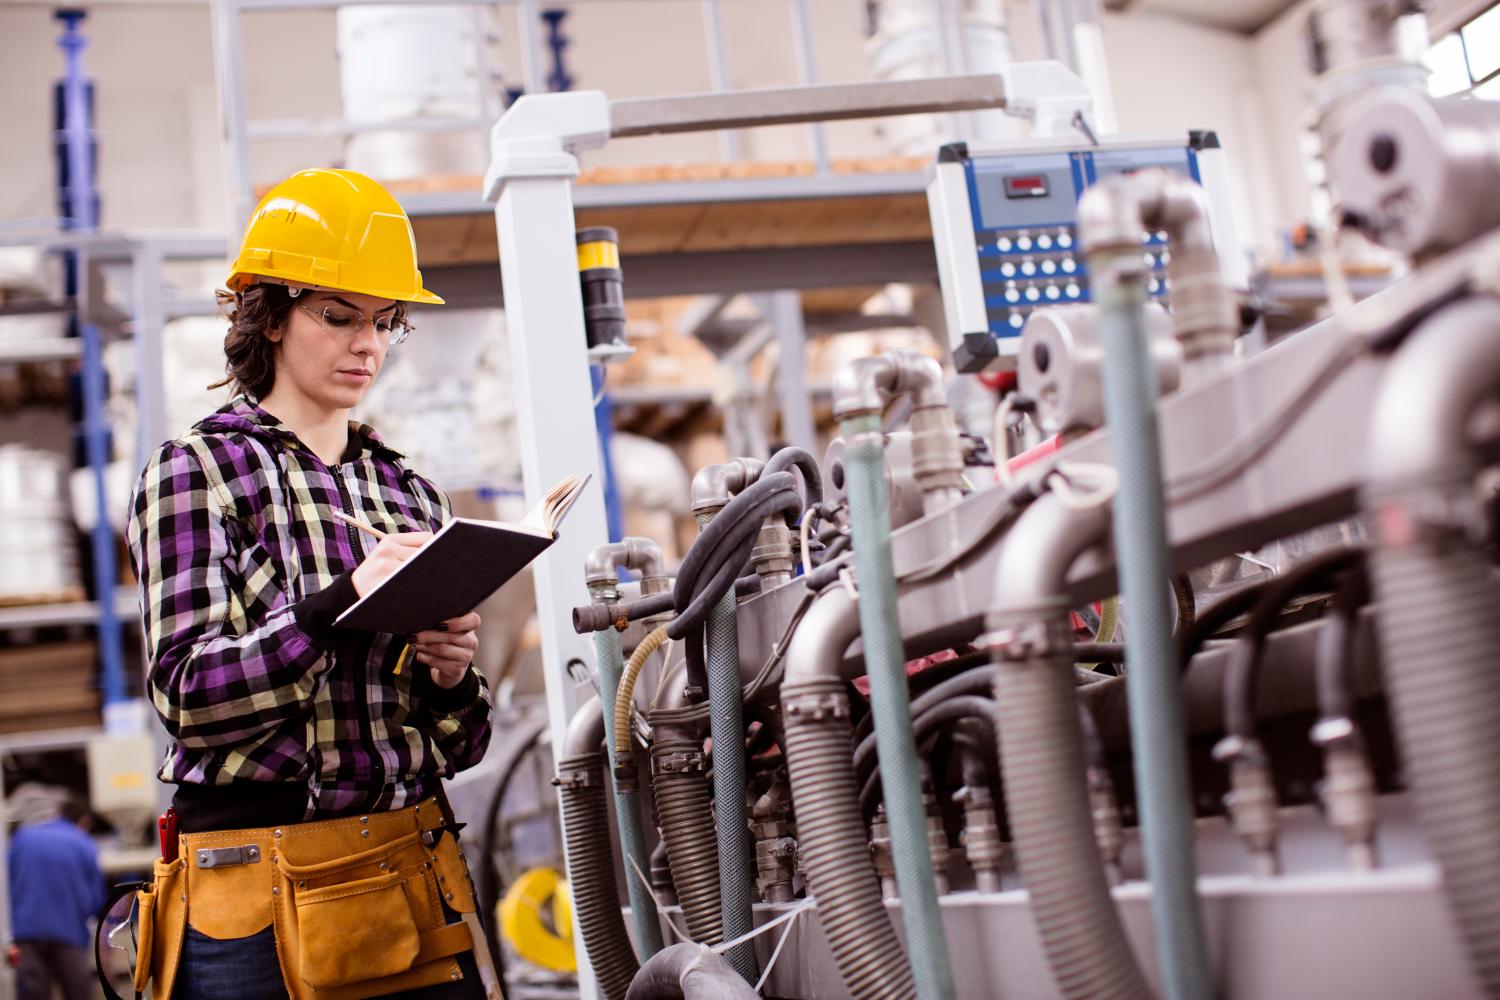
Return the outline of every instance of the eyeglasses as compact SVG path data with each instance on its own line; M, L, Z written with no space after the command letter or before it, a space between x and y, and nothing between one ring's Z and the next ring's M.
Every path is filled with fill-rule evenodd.
M405 342L414 328L403 318L399 318L394 313L372 319L358 310L336 304L323 305L298 303L298 307L320 323L326 331L346 334L352 338L358 335L366 324L373 324L377 337L389 346L395 346Z

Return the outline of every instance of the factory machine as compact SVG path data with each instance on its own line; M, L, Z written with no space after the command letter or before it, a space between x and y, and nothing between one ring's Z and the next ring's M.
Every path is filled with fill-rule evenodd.
M699 470L691 490L702 533L672 573L650 539L628 538L542 569L541 593L577 594L570 631L592 642L590 679L555 752L569 875L591 986L607 997L1006 998L1500 997L1500 671L1493 670L1500 395L1500 107L1390 87L1344 102L1330 168L1345 224L1412 258L1413 272L1395 285L1250 357L1234 349L1245 328L1207 134L1146 142L947 149L935 165L931 203L955 368L1016 367L1019 383L989 450L958 434L937 360L901 351L857 360L838 373L832 396L841 435L825 456L790 449ZM503 245L547 212L522 189L499 209ZM1006 458L1011 421L1031 422L1046 445ZM1345 66L1366 66L1372 27L1347 49Z

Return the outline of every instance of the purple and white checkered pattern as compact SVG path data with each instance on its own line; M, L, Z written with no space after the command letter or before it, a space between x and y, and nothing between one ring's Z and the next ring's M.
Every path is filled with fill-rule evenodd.
M326 465L271 415L240 397L157 451L137 485L126 535L140 588L149 655L148 694L174 740L159 775L166 782L213 784L247 781L307 783L307 820L346 812L400 809L434 793L438 779L479 762L489 741L490 693L476 670L475 698L455 708L418 663L398 676L393 670L403 643L391 635L335 630L314 637L299 625L293 606L353 569L365 556L362 535L331 517L335 510L362 518L383 531L436 530L450 513L445 495L413 472L367 426L352 424L351 449L338 466Z

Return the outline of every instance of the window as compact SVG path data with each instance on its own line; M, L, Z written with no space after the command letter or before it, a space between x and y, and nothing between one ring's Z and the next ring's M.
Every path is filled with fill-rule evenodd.
M1481 99L1500 100L1500 5L1496 5L1438 40L1428 50L1422 60L1431 72L1429 79L1429 92L1436 97L1470 93Z

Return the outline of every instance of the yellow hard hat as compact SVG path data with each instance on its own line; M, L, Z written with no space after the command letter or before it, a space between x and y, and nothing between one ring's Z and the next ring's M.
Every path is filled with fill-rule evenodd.
M300 286L314 286L366 294L381 298L440 305L444 300L425 289L417 265L414 234L408 216L393 196L379 183L359 173L341 169L308 169L297 173L273 187L260 202L251 217L226 284L229 289L239 292L260 279Z

